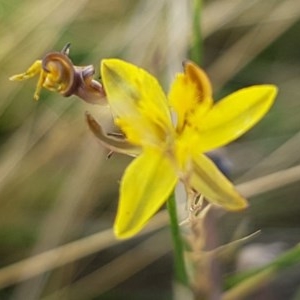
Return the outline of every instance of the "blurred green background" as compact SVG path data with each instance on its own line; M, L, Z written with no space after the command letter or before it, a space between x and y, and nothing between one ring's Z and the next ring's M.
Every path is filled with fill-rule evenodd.
M32 62L52 50L60 50L68 41L72 44L70 56L75 65L93 64L96 70L95 79L99 76L99 61L106 57L119 57L141 66L157 76L166 91L175 73L181 71L181 63L188 57L192 38L192 1L172 0L48 0L44 1L32 0L0 0L0 91L0 266L5 267L37 254L112 228L117 205L119 180L130 159L119 154L107 159L107 153L88 129L84 119L84 111L89 111L109 129L112 125L109 108L89 105L73 97L65 98L43 89L39 103L32 100L37 79L21 83L7 81L11 75L25 71ZM202 65L211 77L217 99L238 88L254 84L271 83L278 85L280 92L275 105L261 123L244 136L216 154L227 169L229 176L238 184L299 164L300 94L300 2L296 0L213 0L204 2L201 22L204 52ZM87 255L55 268L48 266L48 271L25 280L17 278L30 274L38 262L33 260L30 267L0 270L0 299L26 300L43 299L172 299L172 247L166 220L162 220L158 229L132 240L116 243L109 232L110 241L102 243L99 235L99 245ZM294 245L300 240L300 185L297 177L293 183L280 188L275 185L268 192L250 198L250 209L240 214L225 214L220 217L219 239L221 244L230 241L237 227L244 226L243 235L261 229L262 233L251 242L271 246L278 242L273 256ZM299 266L285 274L279 275L276 280L257 294L255 299L299 299L296 294L300 281ZM235 269L236 255L229 265ZM87 249L93 246L86 241ZM230 271L228 265L223 269Z

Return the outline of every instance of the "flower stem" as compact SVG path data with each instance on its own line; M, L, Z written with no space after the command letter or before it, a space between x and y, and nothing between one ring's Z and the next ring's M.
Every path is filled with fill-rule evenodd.
M185 261L184 256L184 243L181 234L177 214L175 195L173 191L168 200L167 206L169 214L174 248L175 272L176 278L179 282L186 286L188 285L188 279ZM193 37L189 55L191 60L200 65L202 61L202 51L203 53L202 44L202 39L200 23L201 18L202 0L193 0L193 5L192 9L193 13L193 23L192 27Z
M202 55L203 51L202 46L202 39L201 28L200 24L201 18L202 0L193 0L193 5L192 12L193 10L193 15L192 34L193 32L190 54L190 59L192 60L199 65L202 63Z
M169 213L170 221L171 231L174 247L175 272L176 278L178 281L185 285L189 284L188 283L188 279L185 265L184 254L184 245L180 232L179 224L178 220L177 213L175 198L175 193L173 192L170 196L167 202L167 208Z

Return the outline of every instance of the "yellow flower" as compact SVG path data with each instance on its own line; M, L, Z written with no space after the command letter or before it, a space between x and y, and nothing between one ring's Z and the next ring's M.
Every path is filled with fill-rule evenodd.
M101 64L101 73L105 91L100 83L93 79L94 66L74 66L68 55L70 46L68 43L61 52L49 52L43 59L35 61L24 73L12 76L10 80L24 80L39 74L39 79L34 97L37 101L42 88L57 92L66 97L75 95L90 103L104 104L108 100L116 124L126 137L107 135L91 115L87 113L87 120L91 129L104 145L113 151L131 155L136 157L126 170L121 182L119 205L114 227L116 236L120 238L127 238L136 234L166 201L179 179L183 182L188 192L201 194L210 202L229 210L239 210L247 207L247 201L235 190L233 186L204 153L233 141L257 123L267 112L271 106L277 93L277 88L273 85L258 85L239 90L214 104L210 82L205 73L197 66L191 62L186 62L184 73L178 74L172 85L168 96L165 95L156 79L144 70L126 62L115 59L104 59Z
M57 92L66 97L73 95L76 95L87 102L97 104L106 104L106 98L101 84L93 79L94 72L94 68L92 65L84 66L74 66L68 55L69 54L70 44L67 44L62 50L61 52L48 52L41 60L37 60L23 73L15 75L10 77L10 80L15 81L19 81L28 79L37 75L39 75L39 79L37 85L34 95L34 99L38 100L42 88Z
M120 238L127 238L132 236L142 229L145 224L166 201L179 180L183 181L187 191L194 191L202 195L210 202L229 210L240 210L247 207L247 201L235 190L233 186L204 153L233 141L257 123L267 112L271 106L277 93L277 88L273 85L259 85L245 88L233 93L214 104L210 82L206 75L198 66L191 62L186 62L184 73L178 74L172 85L167 97L156 79L144 70L126 62L116 59L104 59L101 64L101 73L107 99L112 111L116 125L121 129L125 136L126 140L106 136L97 122L88 114L88 121L91 128L104 144L113 150L134 155L138 155L127 168L121 181L119 206L114 226L116 236ZM175 114L175 122L172 119L170 106Z

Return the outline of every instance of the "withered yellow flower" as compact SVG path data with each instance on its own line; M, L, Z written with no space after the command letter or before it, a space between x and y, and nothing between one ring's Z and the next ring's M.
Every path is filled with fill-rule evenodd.
M273 85L256 85L236 91L215 104L212 97L212 90L210 82L203 70L190 61L185 64L184 73L178 74L172 85L167 97L156 79L146 71L122 60L114 59L104 59L101 64L101 73L106 95L114 117L115 123L125 135L127 143L131 144L132 148L127 148L129 154L139 154L126 169L121 181L119 206L114 226L116 236L120 238L129 238L141 230L146 223L166 201L179 179L183 182L188 192L193 191L203 195L210 202L229 210L240 210L247 207L247 201L235 190L233 185L204 153L227 144L240 136L257 123L267 112L271 106L277 93L277 88ZM101 128L89 114L88 119L90 126L103 142L109 146L110 142L101 131ZM119 145L114 144L112 150L127 153L118 140ZM176 113L175 122L171 118L171 109Z
M106 104L106 98L101 84L92 78L95 72L93 65L83 66L74 66L68 55L69 54L70 44L67 44L62 50L61 52L49 52L40 60L36 60L24 73L18 74L10 77L10 80L17 81L25 80L33 77L39 74L39 78L33 99L38 100L42 88L45 88L51 91L57 92L66 97L73 95L75 95L87 102L97 104Z

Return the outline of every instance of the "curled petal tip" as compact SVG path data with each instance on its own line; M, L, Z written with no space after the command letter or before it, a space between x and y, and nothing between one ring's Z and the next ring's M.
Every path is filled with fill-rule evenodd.
M14 81L18 80L16 75L14 75L10 77L9 78L10 81Z
M33 97L34 100L37 101L39 100L39 95L35 94Z
M10 81L20 81L24 80L28 78L28 75L27 77L25 73L23 74L19 74L11 76L9 78Z

